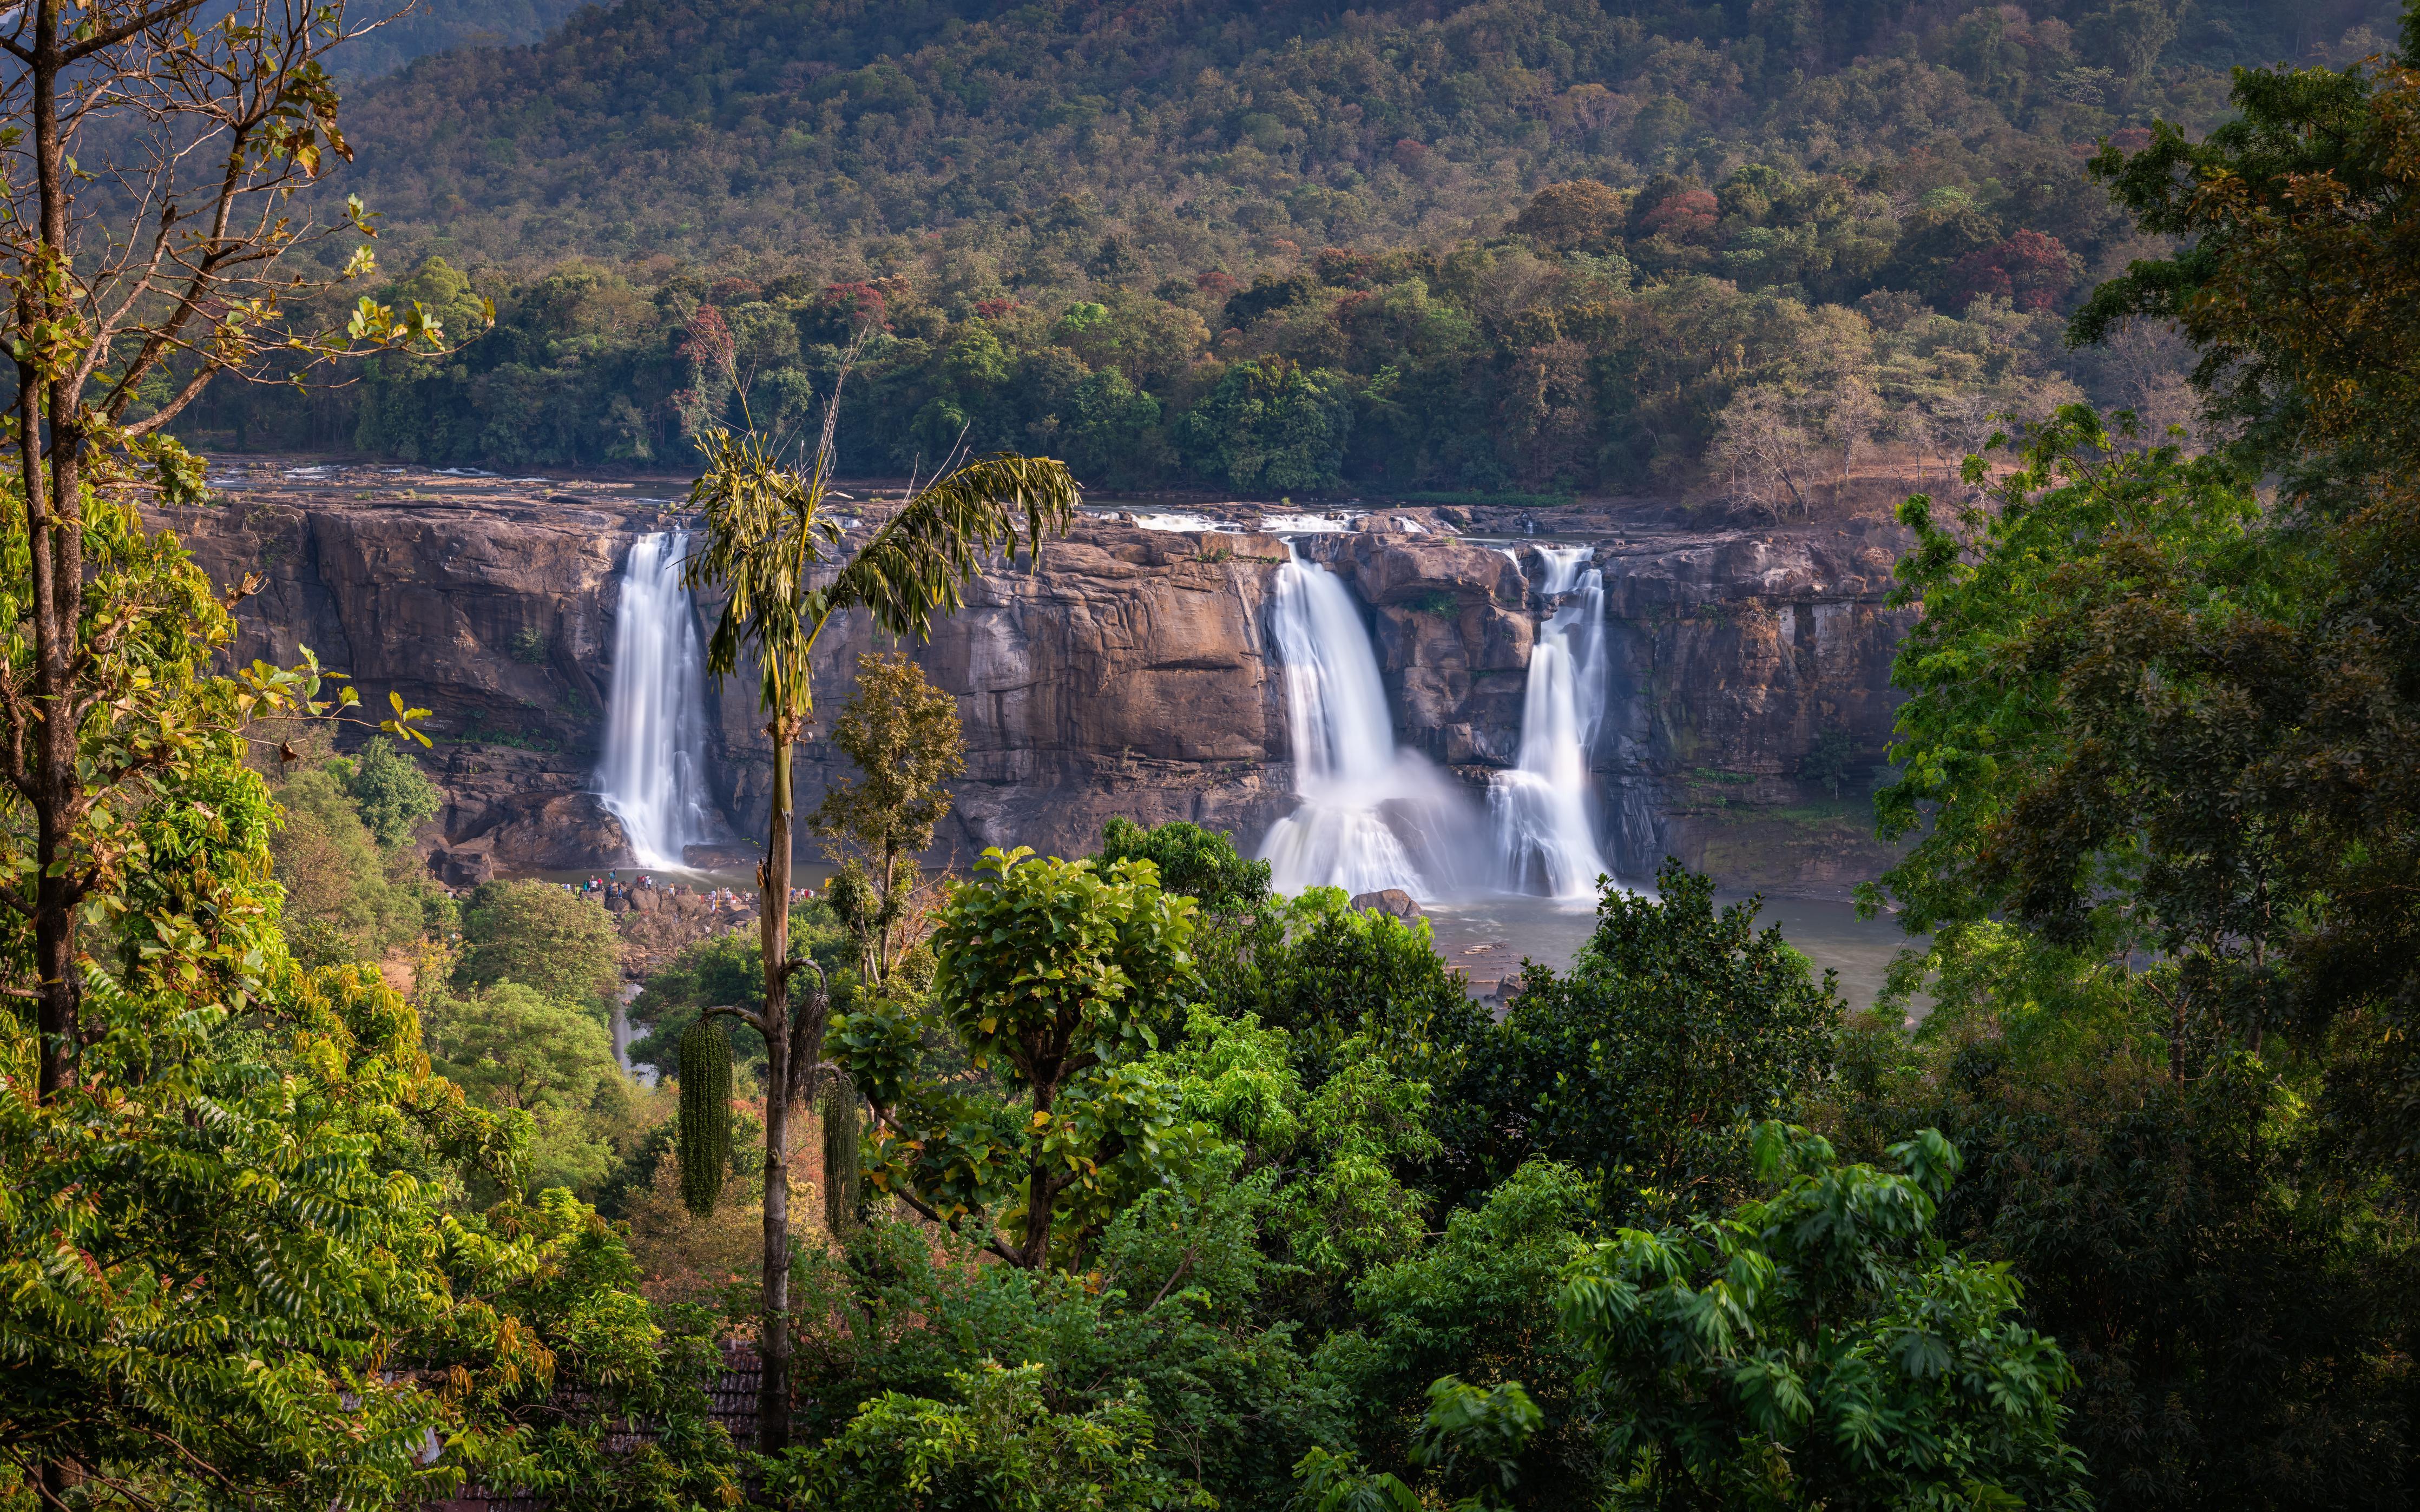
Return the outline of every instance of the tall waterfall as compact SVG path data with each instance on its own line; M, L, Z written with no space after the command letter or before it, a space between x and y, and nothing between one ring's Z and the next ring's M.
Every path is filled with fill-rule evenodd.
M1518 766L1493 775L1488 797L1496 832L1498 883L1508 890L1573 900L1593 898L1597 876L1609 871L1598 844L1589 761L1605 711L1606 692L1603 580L1589 547L1541 547L1545 567L1542 596L1559 601L1541 625L1528 671Z
M1301 561L1288 545L1288 561L1275 575L1271 627L1284 674L1298 808L1272 827L1260 852L1272 865L1274 887L1290 894L1313 886L1334 886L1355 894L1396 887L1428 901L1444 895L1467 825L1450 781L1417 752L1398 749L1375 657L1356 605L1342 582L1319 563Z
M690 594L680 579L687 532L652 532L633 543L622 573L603 761L596 777L602 803L622 824L637 866L648 870L683 868L685 846L709 836L705 762L704 660Z

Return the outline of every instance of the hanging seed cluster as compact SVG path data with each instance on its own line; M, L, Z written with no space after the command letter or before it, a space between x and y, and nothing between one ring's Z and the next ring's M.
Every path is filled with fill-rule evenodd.
M822 1133L825 1212L828 1231L835 1235L845 1234L856 1224L861 1202L861 1121L859 1101L850 1078L835 1069L827 1071L820 1111Z
M689 1211L701 1217L712 1211L719 1200L729 1166L732 1128L732 1052L728 1035L716 1021L701 1018L685 1030L678 1043L679 1103L677 1142L682 1195Z

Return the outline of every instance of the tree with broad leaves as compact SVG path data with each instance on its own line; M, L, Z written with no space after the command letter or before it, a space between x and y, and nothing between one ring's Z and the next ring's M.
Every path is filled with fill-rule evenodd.
M954 888L937 932L933 1011L873 996L836 1025L847 1068L874 1111L876 1134L867 1173L875 1184L937 1223L988 1222L991 1253L1027 1270L1073 1259L1093 1233L1143 1189L1180 1183L1216 1139L1211 1130L1182 1115L1175 1083L1142 1064L1193 981L1194 900L1163 892L1151 861L1079 862L1036 858L1021 848L985 851L971 880ZM927 1043L954 1039L975 1065L994 1069L1003 1091L991 1093L929 1074Z
M310 329L288 312L376 268L365 239L332 279L295 271L289 253L374 232L357 198L331 224L298 215L294 195L350 150L337 127L338 98L322 56L377 22L348 23L344 6L247 0L212 11L199 0L107 0L81 9L36 0L0 15L0 47L15 63L0 85L0 285L5 285L15 396L0 432L7 636L0 654L0 905L31 921L33 941L21 992L38 1000L44 1100L71 1085L79 1045L81 917L126 855L119 804L180 759L195 731L192 688L146 682L144 636L178 632L227 640L227 610L256 585L248 578L221 600L196 589L172 540L148 536L132 501L145 491L173 504L200 499L203 469L164 429L217 378L289 381L348 356L392 347L441 347L443 332L417 304L402 315L363 298L341 327ZM257 665L230 716L333 710L314 663L288 673ZM388 729L400 733L409 717L398 701Z
M1614 1483L1606 1506L1645 1508L2022 1506L2080 1512L2088 1507L2080 1457L2060 1440L2061 1395L2074 1377L2056 1343L2013 1320L2022 1291L2006 1265L1967 1261L1933 1235L1934 1217L1959 1166L1957 1150L1931 1129L1890 1149L1896 1172L1839 1163L1827 1141L1771 1121L1754 1131L1758 1173L1770 1191L1720 1216L1652 1232L1624 1228L1571 1266L1559 1303L1564 1331L1590 1362L1583 1384L1596 1392Z
M752 661L774 754L767 852L758 871L764 994L759 1009L712 1008L706 1016L728 1014L758 1031L767 1049L765 1132L767 1181L763 1218L760 1450L778 1455L790 1439L789 1221L786 1184L789 1103L814 1089L829 1005L820 966L790 953L787 902L792 883L793 751L813 715L813 656L821 634L834 617L859 609L891 636L926 640L936 616L960 608L966 584L1002 552L1037 562L1043 540L1072 521L1079 489L1065 467L1056 460L1004 454L958 463L916 489L853 555L842 556L843 527L831 511L838 385L827 405L820 440L803 467L793 466L778 438L716 428L700 440L706 468L688 496L704 519L704 543L685 567L690 587L721 590L727 597L708 645L708 672L721 682ZM814 982L793 1010L791 982L803 972Z

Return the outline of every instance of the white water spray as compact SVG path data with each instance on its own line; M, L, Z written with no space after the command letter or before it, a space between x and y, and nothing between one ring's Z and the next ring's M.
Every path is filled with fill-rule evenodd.
M1541 594L1561 600L1541 625L1528 671L1518 766L1493 775L1488 797L1496 832L1498 884L1507 890L1573 900L1593 899L1597 877L1608 871L1596 839L1589 761L1604 714L1606 698L1602 579L1589 547L1542 547L1546 567Z
M637 866L647 871L683 868L685 846L708 838L710 819L706 801L703 656L690 592L680 581L687 532L651 532L632 545L622 574L604 753L597 779L602 804L621 822Z
M1425 901L1442 897L1466 823L1450 780L1415 751L1398 749L1375 657L1355 603L1342 581L1318 563L1300 561L1288 544L1288 562L1276 573L1270 625L1284 675L1299 807L1272 827L1261 849L1278 890L1294 894L1312 886L1336 886L1355 894L1397 887Z

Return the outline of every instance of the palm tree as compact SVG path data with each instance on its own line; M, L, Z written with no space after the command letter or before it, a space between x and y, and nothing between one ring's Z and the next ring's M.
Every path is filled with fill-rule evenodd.
M829 1004L820 969L789 955L787 902L792 877L793 750L814 713L812 656L824 626L847 610L864 610L878 628L895 637L928 638L934 619L962 607L965 583L1003 552L1013 561L1021 542L1032 563L1046 535L1063 532L1074 516L1078 486L1061 461L1005 454L957 463L924 485L852 557L840 561L843 528L828 512L838 403L836 386L813 458L802 471L783 463L781 444L752 432L709 431L699 441L707 465L688 497L703 512L706 542L685 567L689 586L723 588L728 596L709 643L706 668L720 684L752 657L761 673L760 699L774 753L774 786L766 853L759 869L764 995L761 1011L712 1009L692 1032L705 1032L712 1014L726 1013L759 1030L768 1050L759 1450L778 1455L789 1439L790 1350L788 1311L789 1236L785 1172L788 1103L814 1089ZM727 1160L708 1130L693 1142L684 1128L684 1161L695 1143L704 1161ZM811 980L793 1013L791 978L804 971ZM729 1119L714 1119L726 1142Z

